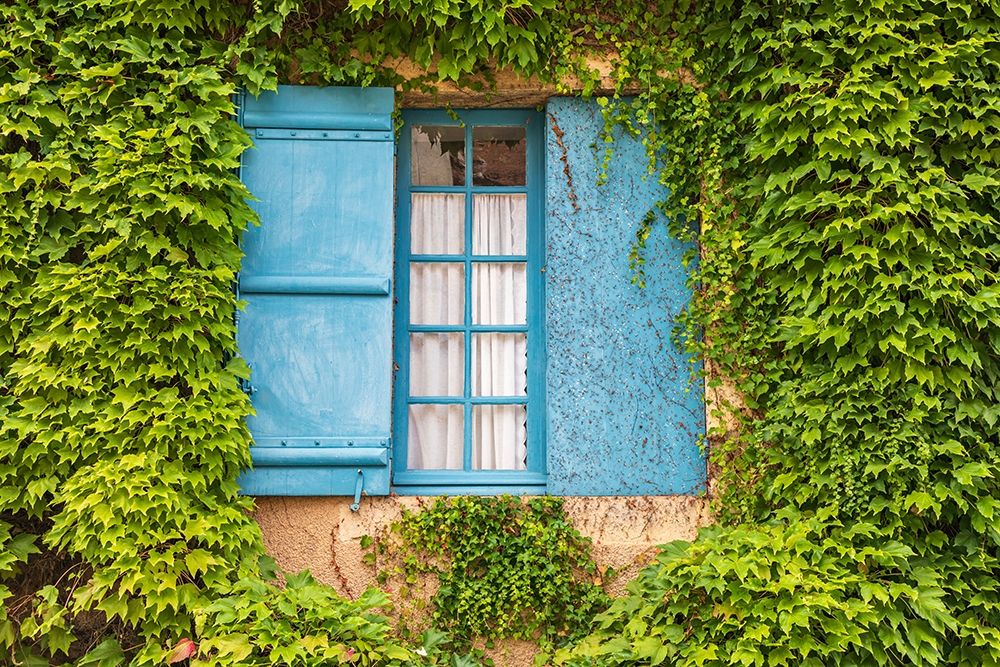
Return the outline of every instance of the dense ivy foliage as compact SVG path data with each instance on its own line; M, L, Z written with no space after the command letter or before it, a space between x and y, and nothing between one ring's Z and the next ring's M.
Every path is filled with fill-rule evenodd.
M235 475L247 462L246 399L233 384L233 294L230 288L240 257L233 238L251 218L233 169L248 141L230 121L232 85L204 54L199 31L231 20L224 7L178 13L172 3L19 3L5 8L0 47L0 125L2 154L0 228L0 508L5 516L27 515L48 521L35 547L72 554L80 564L40 579L34 602L11 605L20 612L5 623L0 642L7 657L42 662L87 653L104 634L149 640L135 654L137 662L160 662L168 642L190 632L190 616L210 595L256 569L261 537L236 494ZM121 654L99 643L94 663ZM38 563L28 560L27 577L39 575Z
M442 498L416 512L407 512L378 535L367 539L367 559L376 569L378 582L396 592L406 604L401 610L403 631L429 624L458 638L479 638L488 641L505 638L533 640L547 650L580 638L589 628L594 615L607 607L609 600L601 586L603 578L590 556L590 542L569 523L560 498L532 498L523 502L510 496Z
M722 526L665 552L600 619L593 634L557 659L574 664L997 664L1000 660L997 506L1000 328L998 246L1000 7L996 0L784 0L780 2L603 2L536 0L382 0L321 1L11 0L0 24L0 586L0 661L157 664L189 657L206 664L314 664L342 659L368 665L461 660L440 654L441 636L426 634L420 652L394 642L373 598L348 603L305 577L290 577L284 590L270 583L259 532L236 493L235 475L247 463L246 400L234 379L248 370L235 358L232 283L240 260L235 239L253 217L233 170L249 141L232 120L235 90L259 91L279 81L420 86L445 79L486 87L497 64L592 94L601 82L582 59L598 51L614 63L606 121L645 135L653 168L674 194L662 207L678 235L697 234L702 249L684 342L735 383L743 397L734 429L713 439ZM404 84L393 63L403 56L427 71ZM641 232L632 262L641 270Z
M697 158L667 155L663 165L669 181L680 186L672 209L701 219L702 289L688 316L693 329L706 324L706 337L687 339L736 382L744 397L743 419L712 454L719 467L719 516L735 527L707 530L695 544L670 547L600 619L596 633L560 659L573 664L775 665L996 664L1000 661L1000 596L998 592L998 372L1000 368L998 149L1000 74L1000 6L995 2L884 0L849 3L796 0L782 3L718 3L691 13L674 53L689 49L707 85L662 106L661 122L690 117Z

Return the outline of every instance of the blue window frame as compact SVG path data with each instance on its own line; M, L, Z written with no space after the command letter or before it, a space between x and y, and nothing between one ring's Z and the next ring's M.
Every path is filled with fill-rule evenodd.
M546 482L545 430L544 248L544 115L532 110L477 110L468 111L404 110L404 123L398 143L395 294L395 361L393 439L393 485L400 493L544 493ZM503 338L525 352L525 386L503 396L479 387L473 373L475 348ZM411 347L420 348L428 336L449 339L462 366L462 382L452 382L448 391L417 391L411 383ZM473 223L475 206L497 203L501 199L524 204L523 246L511 246L502 255L484 251L482 222ZM500 268L524 275L525 312L510 319L484 317L474 307L484 284L474 277ZM520 415L523 408L525 435L522 445L519 430L515 466L484 464L483 449L476 449L474 426L496 414ZM424 464L409 455L417 436L410 433L410 415L425 415L441 410L454 417L448 432L452 433L449 462ZM451 296L453 316L431 321L413 315L415 302L425 298L430 287L419 277L434 266L454 272L456 293ZM450 238L450 243L429 242L415 248L414 213L436 195L450 202L449 220L461 222L443 225L436 238ZM424 173L419 152L433 144L437 169ZM419 221L432 219L430 214L420 213Z

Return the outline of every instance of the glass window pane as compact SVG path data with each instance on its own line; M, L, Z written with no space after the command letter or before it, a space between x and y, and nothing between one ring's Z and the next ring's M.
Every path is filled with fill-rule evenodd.
M464 392L464 370L465 366L464 343L464 333L415 333L410 335L410 352L409 383L411 396L462 396Z
M411 230L410 245L412 254L464 254L465 220L465 194L444 194L414 193L411 198Z
M473 324L513 325L526 323L527 298L526 267L525 263L504 263L478 262L473 265L472 303L473 313Z
M473 333L472 338L472 391L474 396L525 396L527 392L527 354L526 335L522 333Z
M473 255L526 255L527 212L526 207L526 194L476 194L473 199L473 227L472 231Z
M526 131L524 127L500 127L481 126L473 128L473 184L489 186L517 186L526 184Z
M409 406L408 419L407 468L413 470L452 469L462 469L464 465L464 409L462 405L443 405L422 404Z
M472 465L473 469L490 470L527 470L526 405L473 405Z
M460 263L447 263L432 262L428 263L410 263L410 324L435 325L455 325L464 324L465 294L465 274L464 265Z
M411 176L413 185L465 185L465 128L457 126L425 125L412 127L411 140Z

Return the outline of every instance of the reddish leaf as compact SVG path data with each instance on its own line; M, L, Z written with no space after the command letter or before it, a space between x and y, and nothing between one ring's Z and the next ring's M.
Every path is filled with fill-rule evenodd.
M186 660L192 656L197 652L197 644L188 638L182 638L167 657L166 664L171 665Z

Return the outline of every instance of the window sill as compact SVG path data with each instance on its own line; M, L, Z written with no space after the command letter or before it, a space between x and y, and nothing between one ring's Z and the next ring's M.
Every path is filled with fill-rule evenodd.
M546 486L548 474L530 471L496 470L477 470L473 471L451 470L417 470L415 471L395 471L393 475L393 486L409 486L413 485L432 486L443 486L458 485L481 486L489 485L502 486L514 485L529 486Z
M469 495L484 496L495 495L540 496L547 495L546 487L535 485L481 485L465 484L463 485L418 485L392 486L392 493L401 496L446 496Z
M403 471L394 473L392 489L396 493L402 495L490 495L502 494L523 495L544 495L546 491L547 477L545 473L526 471L492 471L428 470L430 471Z

